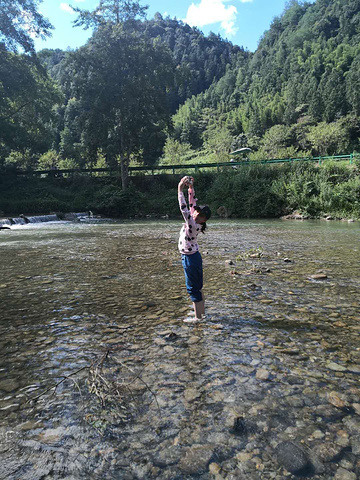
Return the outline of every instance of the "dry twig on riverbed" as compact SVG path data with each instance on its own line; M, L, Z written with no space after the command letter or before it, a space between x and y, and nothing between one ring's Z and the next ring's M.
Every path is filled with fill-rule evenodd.
M115 380L113 373L111 378L107 378L103 370L105 360L109 359L110 351L108 348L105 353L99 358L94 360L90 365L84 366L69 375L63 376L61 380L51 386L35 397L29 399L28 402L35 402L52 390L54 396L57 388L67 380L71 380L76 387L82 397L81 390L79 384L73 377L81 372L88 371L86 382L88 386L88 391L98 397L103 408L107 403L113 407L112 413L118 419L124 420L128 418L130 407L136 405L139 410L140 406L136 398L138 396L134 392L134 383L138 380L144 385L145 390L149 391L156 403L161 416L161 410L156 395L146 382L142 379L143 369L138 373L128 366L115 356L111 359L116 365L122 367ZM127 379L124 370L130 373L131 377ZM134 403L132 405L128 400L129 394ZM139 395L139 388L137 388L138 392Z

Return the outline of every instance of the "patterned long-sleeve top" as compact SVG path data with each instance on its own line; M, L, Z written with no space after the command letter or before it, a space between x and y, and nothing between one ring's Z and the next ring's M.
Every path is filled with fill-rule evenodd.
M185 198L184 194L181 190L178 195L179 204L181 212L185 221L180 232L178 246L180 253L184 254L189 255L196 253L199 249L197 241L197 237L201 229L200 225L196 223L192 216L195 210L194 209L197 200L195 197L195 191L191 186L188 191L189 199L189 204L190 210L188 207Z

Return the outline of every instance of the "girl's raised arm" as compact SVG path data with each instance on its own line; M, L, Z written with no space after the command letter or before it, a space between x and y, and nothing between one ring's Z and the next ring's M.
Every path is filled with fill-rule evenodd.
M180 210L184 219L187 224L189 224L189 221L192 220L191 214L188 208L183 190L183 189L186 184L186 177L183 177L180 181L178 185L178 198ZM190 197L190 189L189 191L189 199Z
M195 210L194 208L196 205L197 200L195 196L195 191L193 185L194 184L190 184L188 192L189 198L189 204L191 216L193 214ZM191 176L192 180L193 182L194 180Z

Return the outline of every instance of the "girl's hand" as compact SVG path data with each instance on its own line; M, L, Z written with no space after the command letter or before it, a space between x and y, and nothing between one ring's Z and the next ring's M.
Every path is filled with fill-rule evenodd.
M188 183L188 176L185 176L180 180L179 185L181 184L182 186L186 186Z
M186 179L188 178L184 177L180 180L180 181L178 185L178 189L182 191L184 187L185 185L186 187Z

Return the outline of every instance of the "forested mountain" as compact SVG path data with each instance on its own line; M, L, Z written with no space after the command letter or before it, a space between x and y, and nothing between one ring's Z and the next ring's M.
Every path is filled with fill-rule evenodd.
M152 38L160 38L171 50L177 71L174 98L172 104L178 106L188 98L206 90L215 80L219 80L225 73L228 66L235 64L238 58L249 58L250 54L242 48L236 46L211 32L207 37L198 29L171 18L163 18L158 12L153 19L142 24L147 34Z
M318 0L314 3L291 0L281 16L275 18L261 39L256 52L250 53L213 34L206 37L201 31L175 19L165 18L158 14L151 20L144 18L145 9L137 1L103 0L93 12L76 9L79 14L77 24L95 27L92 36L84 46L74 51L44 50L35 55L30 35L35 28L43 35L48 34L51 27L41 16L36 17L36 2L29 0L29 11L35 23L29 32L21 22L21 9L10 8L11 0L4 0L7 6L0 18L0 163L23 167L70 167L90 165L103 166L137 162L154 163L161 157L162 162L183 162L192 159L211 161L228 160L231 149L247 146L253 147L252 159L263 158L334 154L359 150L360 96L360 0ZM19 54L16 45L23 49Z
M158 39L166 45L171 52L176 72L174 87L168 92L169 100L173 113L185 100L206 90L215 81L220 79L225 73L229 65L234 65L239 58L249 58L251 54L240 47L234 45L230 42L213 33L206 36L198 29L190 26L176 19L164 18L158 12L152 20L138 21L136 28L149 39ZM51 77L60 82L65 73L61 72L67 57L72 53L58 49L44 49L38 53L39 58L48 71Z
M265 32L255 53L243 65L231 65L223 77L206 92L187 101L174 118L175 129L174 138L198 148L204 145L216 126L216 131L222 130L222 139L227 133L227 150L232 142L234 146L249 145L260 149L260 156L289 155L299 153L335 153L340 149L344 151L358 148L360 105L360 0L317 0L314 4L292 0L282 16L274 18L269 30Z

